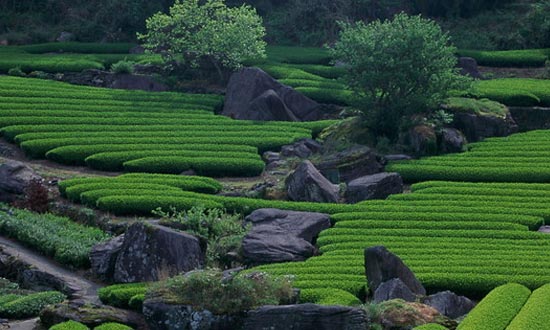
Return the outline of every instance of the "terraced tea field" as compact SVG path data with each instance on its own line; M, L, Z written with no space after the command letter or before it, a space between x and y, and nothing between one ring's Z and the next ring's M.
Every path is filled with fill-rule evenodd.
M545 130L517 134L502 138L489 138L484 141L468 145L469 151L464 153L430 157L421 159L394 163L387 167L388 171L399 172L407 182L415 182L430 180L472 181L487 182L531 182L546 183L550 182L550 166L547 161L550 154L550 131Z
M264 164L258 153L278 148L299 138L310 137L331 122L314 122L308 123L239 121L214 114L214 110L221 106L222 97L214 95L207 95L110 90L70 85L58 82L8 77L0 77L0 133L9 141L18 143L28 156L35 158L46 158L60 163L72 165L87 165L93 168L108 171L120 171L178 173L191 169L199 174L211 176L254 176L263 172Z

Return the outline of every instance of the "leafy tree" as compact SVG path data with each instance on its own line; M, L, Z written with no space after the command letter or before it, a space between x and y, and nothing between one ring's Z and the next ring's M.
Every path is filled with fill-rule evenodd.
M341 23L342 29L339 40L331 50L334 59L345 62L348 70L345 79L357 96L358 106L363 112L366 118L366 123L377 136L383 136L393 141L397 138L400 128L412 115L420 113L428 114L434 111L437 105L454 89L468 87L470 80L460 75L455 67L457 60L455 56L455 47L449 45L449 38L435 22L418 16L410 16L402 13L395 16L393 20L375 21L367 25L361 22L354 24Z
M170 9L169 14L158 13L147 19L147 33L138 36L144 43L145 48L154 52L161 53L167 62L173 61L183 63L189 66L206 68L208 64L212 65L218 73L220 78L223 78L223 69L235 69L240 67L243 62L248 59L265 57L265 48L266 44L263 40L265 29L262 24L262 20L254 8L247 5L231 8L227 7L223 0L207 0L202 6L198 0L178 0Z

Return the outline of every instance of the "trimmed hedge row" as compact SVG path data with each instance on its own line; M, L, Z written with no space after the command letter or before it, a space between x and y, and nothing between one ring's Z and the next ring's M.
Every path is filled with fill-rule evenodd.
M527 301L531 293L529 289L519 284L511 283L499 287L490 292L468 315L459 325L457 330L476 330L480 329L489 330L505 330Z
M123 166L126 171L133 172L143 172L160 173L177 174L189 170L193 170L199 175L216 177L247 176L255 176L259 175L263 172L265 164L257 154L254 159L249 157L237 158L237 154L232 158L223 158L223 153L220 157L189 157L165 156L147 157L124 162Z
M550 303L550 284L547 284L535 290L534 290L524 306L508 326L505 330L535 330L544 329L548 327L550 323L550 316L546 311L547 307Z
M445 330L449 329L447 328L442 325L434 323L429 323L431 324L427 324L423 325L413 328L413 330Z
M85 165L87 159L95 155L103 154L106 152L121 153L140 152L148 150L162 152L174 152L186 150L232 152L258 153L258 148L253 146L245 145L215 144L168 144L164 145L152 144L96 144L92 145L72 145L59 147L52 149L45 154L46 158L60 163L74 165Z
M528 49L524 50L491 51L473 50L459 50L458 55L462 56L475 58L479 65L493 67L542 67L545 65L545 61L549 59L550 50L546 49Z
M361 301L357 297L350 293L346 291L340 289L326 288L319 288L317 289L304 289L300 291L300 303L313 303L321 305L334 305L355 306L361 304Z
M56 291L46 291L26 295L11 299L0 304L0 317L13 319L12 318L18 319L38 316L40 312L45 306L62 302L66 299L65 295Z
M178 188L184 190L213 194L218 192L222 188L221 184L212 178L195 176L166 175L162 174L130 173L111 178L113 177L79 178L65 180L59 183L58 187L61 194L64 195L67 188L85 184L104 184L103 188L109 187L110 184L117 184L124 183L129 185L136 184L154 184Z
M83 324L82 323L71 320L70 320L55 325L49 328L49 330L89 330L89 328Z
M92 168L105 171L122 171L126 162L150 157L161 158L160 162L167 162L162 159L167 157L181 159L196 158L219 159L212 164L222 162L222 159L234 160L238 159L244 162L247 160L260 160L258 153L229 152L221 151L184 150L175 150L163 151L150 150L146 151L133 151L97 153L85 159L85 164ZM169 172L180 173L183 171L178 171L178 166L168 167ZM206 167L199 165L198 170L201 171ZM214 177L221 173L215 172ZM261 167L262 171L264 165L262 161ZM193 167L190 164L187 168ZM233 171L236 173L239 171ZM191 163L196 164L196 162Z
M149 285L148 283L131 283L127 284L117 284L105 287L98 290L98 295L101 301L106 304L109 305L122 308L129 308L131 299L137 296L143 295L147 292Z
M55 216L48 214L37 214L25 210L13 209L0 209L0 232L7 236L15 238L19 241L47 255L53 257L61 263L71 265L77 267L86 267L90 264L88 257L91 247L109 238L109 235L96 228L88 227L75 223L69 219Z
M476 92L480 97L494 100L509 106L550 106L550 81L542 79L516 78L506 78L504 79L483 80L476 83Z
M70 53L78 53L82 54L86 53L125 54L129 54L131 49L137 45L130 43L94 43L72 42L53 42L51 43L41 43L15 47L17 49L19 49L29 53L37 54L57 52Z

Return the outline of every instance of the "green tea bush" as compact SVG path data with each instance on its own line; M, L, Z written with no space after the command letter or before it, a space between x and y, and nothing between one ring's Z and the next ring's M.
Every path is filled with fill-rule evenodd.
M92 246L106 239L110 236L96 228L87 227L73 222L70 219L58 217L50 214L38 214L23 210L9 209L6 211L0 210L0 232L7 236L15 238L19 241L49 256L53 257L59 262L77 267L85 267L89 265L89 260L88 256Z
M511 283L497 288L492 291L477 305L459 325L457 330L475 330L480 329L493 330L502 330L506 328L526 303L531 293L529 289L521 285Z
M89 330L89 328L83 324L75 321L69 320L70 321L63 322L55 325L49 328L49 330Z
M550 284L547 284L533 291L526 303L508 326L506 330L529 330L542 329L547 326L550 318L547 314L543 312L544 307L547 306L550 299Z
M147 291L149 287L149 283L130 283L128 284L117 284L105 287L98 290L98 295L100 299L103 303L117 307L126 308L131 307L130 302L134 297L139 296L143 296ZM134 302L133 306L138 307L137 302Z
M210 267L231 268L231 260L227 258L229 252L240 253L241 243L249 228L243 225L243 217L239 214L229 214L220 209L206 209L202 207L193 207L187 211L177 211L173 209L169 212L163 212L160 208L153 212L156 215L161 217L161 223L188 232L193 235L203 238L207 243L207 263Z
M313 303L323 305L334 305L355 306L361 304L361 301L355 296L349 292L338 289L330 289L332 288L323 289L304 289L300 291L300 303Z
M293 292L291 280L287 277L274 277L260 272L244 275L238 275L227 281L222 281L222 271L209 269L201 271L192 272L184 276L177 276L167 280L154 288L153 294L160 295L174 303L192 305L199 310L206 309L217 315L228 314L234 314L246 311L265 305L277 305L282 302L290 302Z
M0 316L7 318L24 318L37 316L44 307L51 304L55 304L64 301L66 297L62 293L55 291L46 291L48 292L33 293L5 303L0 305Z
M114 63L111 67L111 71L117 74L132 74L134 71L134 67L135 63L131 61L125 59Z
M112 323L105 323L101 325L94 328L94 330L132 330L133 328L123 324L111 322Z
M416 327L412 330L447 330L447 328L442 325L433 323L429 323L431 324L427 324Z
M527 50L518 50L496 51L463 50L458 50L458 55L462 56L475 58L479 65L493 67L539 67L544 66L545 61L548 59L548 52L541 49L529 49Z
M16 67L9 69L7 73L9 74L7 75L18 77L25 77L26 75L21 69L20 67Z

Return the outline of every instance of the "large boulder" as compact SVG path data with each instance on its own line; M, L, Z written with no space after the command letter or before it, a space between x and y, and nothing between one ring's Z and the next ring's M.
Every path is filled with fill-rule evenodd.
M323 306L311 304L302 304L298 305L276 306L264 306L249 312L242 328L244 330L257 330L261 329L280 330L331 330L335 329L342 330L364 330L368 328L369 323L367 315L364 309L340 306Z
M197 237L162 226L146 224L139 222L130 226L124 236L122 245L116 241L105 244L93 249L97 252L93 255L94 271L99 271L99 276L106 279L111 279L116 282L123 283L157 281L166 276L171 276L203 266L205 261L205 248ZM112 266L114 255L116 255L116 260Z
M309 160L306 160L299 165L296 170L287 177L286 182L286 187L289 198L295 201L302 201L326 203L337 203L339 199L339 186L331 183L321 174Z
M281 148L281 156L286 157L290 157L307 158L316 153L320 152L322 149L322 145L318 142L312 139L308 138L303 138L305 139L301 139L290 145L286 145Z
M382 163L384 159L375 153L374 150L364 146L355 145L343 151L336 153L324 156L320 161L316 163L316 166L323 175L328 178L334 183L347 182L357 178L381 172L384 169Z
M465 146L467 142L466 138L462 132L456 129L452 128L442 128L439 137L439 151L442 153L458 153L464 151Z
M37 174L28 166L22 162L10 160L0 165L0 202L10 202L15 200L17 196L22 195L31 182L35 180L41 180L41 177Z
M159 299L146 299L143 304L143 314L150 330L232 330L241 328L244 315L229 316L225 315L215 315L207 310L198 311L193 309L193 307L188 305L177 305L169 304Z
M428 305L435 308L437 310L442 314L453 319L458 318L468 313L475 307L475 303L466 297L457 295L450 291L444 291L429 296L424 300L424 304Z
M272 209L259 209L250 214L244 221L252 224L252 228L243 239L242 245L243 255L248 264L260 264L291 261L302 261L314 255L317 251L313 244L320 231L330 228L330 218L327 214L304 212L300 212Z
M128 325L134 329L141 330L148 329L144 319L140 314L130 311L116 308L109 306L87 302L82 300L76 300L68 303L63 303L54 305L50 305L43 309L40 314L40 320L42 325L47 329L56 324L71 320L82 323L91 328L96 327L104 323L114 322Z
M483 77L479 71L477 62L474 58L468 57L459 57L458 61L457 66L460 70L461 75L469 76L475 79L483 79Z
M384 199L393 194L398 194L403 192L403 181L401 176L397 173L393 173L383 172L358 178L349 182L346 191L346 201L349 203L356 203L364 200L377 199Z
M227 88L224 107L222 114L236 119L253 120L261 120L268 121L272 120L285 121L315 121L323 118L323 114L319 109L318 103L299 93L290 87L280 83L262 70L258 68L243 68L233 74L230 78Z
M108 241L93 246L89 255L91 267L94 274L103 281L109 281L111 280L115 270L115 266L118 255L124 243L124 235L120 235Z
M365 266L369 289L375 292L381 284L395 278L400 279L414 294L421 295L426 295L426 290L410 269L403 263L401 259L382 246L365 248Z
M509 113L504 116L500 116L462 112L454 112L454 118L452 124L453 127L461 131L469 142L476 142L488 137L502 137L518 132L518 126L512 117Z
M390 280L379 285L379 286L374 293L373 298L374 302L377 303L394 299L403 299L401 300L412 302L416 300L416 295L404 284L402 280L398 278L395 278Z

